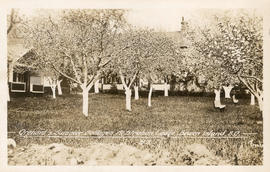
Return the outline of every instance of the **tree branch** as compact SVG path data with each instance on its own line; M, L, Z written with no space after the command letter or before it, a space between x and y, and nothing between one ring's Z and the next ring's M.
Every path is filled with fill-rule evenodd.
M90 90L94 84L100 77L100 72L98 72L96 76L92 77L92 79L88 82L87 87L88 90Z
M14 9L11 10L10 20L10 24L7 30L7 34L9 34L9 33L13 27L14 23Z
M87 84L88 72L87 64L86 59L83 54L83 62L84 66L83 70L84 78L84 83Z
M65 77L81 85L82 83L79 81L78 81L75 79L67 75L55 67L54 64L51 64L55 71L59 73Z
M88 76L88 81L86 85L89 86L87 85L91 84L91 82L95 79L95 75L91 75L93 76Z
M249 76L241 75L241 77L246 78L251 78L256 80L261 83L262 83L264 82L260 79L254 76Z
M8 35L13 27L13 23L11 22L7 30L7 33Z
M127 90L129 87L126 85L124 77L122 72L121 69L119 70L120 78L125 89Z
M124 50L130 47L131 46L126 46L120 50L113 55L117 55L119 54ZM103 64L98 66L100 68L105 67L111 60L110 58L108 61ZM109 54L107 55L102 57L111 57L112 55L111 54Z
M52 77L47 77L51 86L55 86L56 85L55 80L55 79L50 78Z
M130 88L137 76L139 72L139 70L137 70L129 84L128 88Z
M246 86L253 95L256 95L254 88L253 90L252 87L250 87L250 86L243 78L242 79L240 75L237 75L239 80Z
M99 68L103 68L104 67L111 62L111 59L108 59L110 60L106 60L108 61L103 64L98 66Z
M75 74L76 79L79 81L80 81L80 78L76 69L76 67L73 61L71 56L67 55L64 51L63 54L64 52L65 56L69 58L73 68L73 70ZM82 84L82 83L81 82L81 84Z

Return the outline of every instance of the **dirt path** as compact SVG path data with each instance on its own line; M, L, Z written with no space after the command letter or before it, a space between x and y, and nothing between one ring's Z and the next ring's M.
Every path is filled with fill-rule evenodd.
M31 145L22 147L10 148L9 147L8 160L9 165L173 165L174 163L170 157L170 153L163 151L159 155L153 154L145 150L140 150L134 147L123 144L114 144L94 143L87 147L83 148L75 148L66 146L63 144L54 143L49 145ZM205 146L197 144L189 145L183 152L182 159L182 165L224 165L228 163L215 156L208 150L207 150Z

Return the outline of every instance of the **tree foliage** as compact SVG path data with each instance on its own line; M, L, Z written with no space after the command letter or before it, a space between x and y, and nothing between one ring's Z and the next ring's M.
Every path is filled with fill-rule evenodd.
M205 72L214 85L226 84L240 82L246 86L250 91L253 94L257 97L259 101L262 101L263 57L263 39L262 18L253 11L245 11L241 10L239 11L228 11L222 14L214 15L214 20L211 26L203 28L198 28L192 38L193 44L197 51L202 54L204 60L202 64L206 66L206 71Z
M66 10L58 12L58 16L53 18L50 16L34 19L30 34L29 33L30 44L34 49L37 56L39 56L46 65L51 65L53 69L60 73L62 75L79 84L86 84L87 87L100 73L103 67L104 67L111 61L112 57L116 51L114 44L114 40L116 39L116 33L124 22L123 14L123 10Z
M79 84L79 85L85 93L84 98L94 84L96 80L100 79L101 75L113 58L121 52L115 43L118 38L118 34L122 31L126 24L125 15L124 17L125 11L116 9L107 9L91 10L79 9L73 10L54 10L50 13L45 13L54 15L40 15L32 19L28 29L29 31L27 36L26 36L28 44L34 51L36 57L43 66L48 69L51 69L75 83ZM84 115L88 115L88 109L85 109ZM84 107L88 105L88 103L84 102ZM89 100L85 98L84 100Z

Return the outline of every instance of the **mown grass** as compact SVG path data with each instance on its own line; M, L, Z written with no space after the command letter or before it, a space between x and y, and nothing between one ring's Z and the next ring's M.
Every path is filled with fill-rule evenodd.
M213 97L199 97L183 96L165 97L161 96L153 97L151 108L147 107L147 98L142 98L139 100L132 100L132 112L125 111L125 98L123 95L101 94L91 94L89 97L89 117L85 118L82 113L82 100L81 95L71 95L59 97L55 100L44 97L33 98L35 97L13 99L8 105L8 132L15 132L8 135L15 139L18 144L22 146L30 143L41 144L46 144L54 142L60 142L74 146L85 146L93 142L103 142L126 143L137 147L141 149L146 149L156 153L166 149L170 154L172 164L182 164L181 153L185 146L194 143L202 144L217 155L235 165L262 165L262 147L251 146L251 142L255 144L262 143L263 139L262 131L264 127L260 124L256 124L258 120L262 120L261 115L257 108L249 105L249 100L241 99L239 104L235 105L231 102L227 100L222 100L227 106L225 112L220 112L213 108ZM115 133L121 131L149 131L153 132L164 131L173 131L179 133L182 131L194 131L198 132L211 131L239 131L242 133L258 133L245 138L183 138L185 137L174 138L167 136L161 139L120 138L116 139L96 138L81 139L63 138L20 138L17 133L22 129L32 130L69 131L114 131Z

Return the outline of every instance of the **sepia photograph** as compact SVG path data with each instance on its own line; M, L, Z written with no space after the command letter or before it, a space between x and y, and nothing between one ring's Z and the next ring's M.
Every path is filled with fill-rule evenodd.
M6 40L7 48L6 77L7 127L7 166L14 166L264 166L264 86L264 48L263 12L255 8L194 8L75 8L10 8L6 13Z

